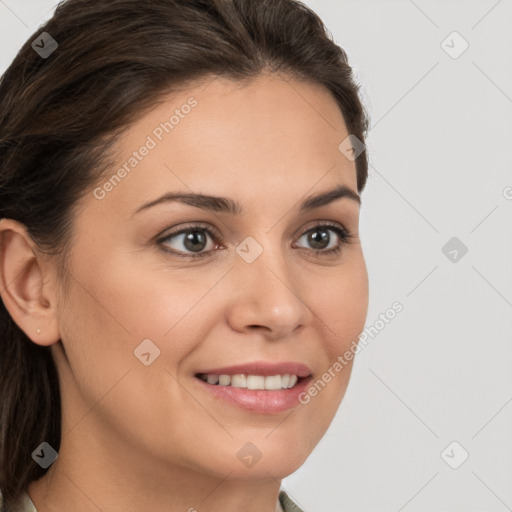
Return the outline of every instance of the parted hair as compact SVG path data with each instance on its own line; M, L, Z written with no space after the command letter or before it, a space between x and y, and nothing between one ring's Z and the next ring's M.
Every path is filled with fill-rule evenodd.
M103 177L111 164L109 151L122 132L169 93L200 79L217 76L248 82L263 72L279 73L294 79L323 86L332 94L343 116L348 132L364 143L369 123L347 55L315 13L298 0L67 0L59 3L52 17L28 39L0 79L0 218L11 218L23 224L40 250L56 257L59 264L59 279L66 279L66 256L73 240L73 215L79 202ZM9 511L30 482L46 473L32 458L32 452L44 441L59 450L61 435L61 403L58 373L49 348L33 343L11 318L0 300L0 492L3 498L0 512ZM368 166L367 154L365 150L355 159L358 191L362 191L367 180ZM32 45L45 31L59 44L45 59Z

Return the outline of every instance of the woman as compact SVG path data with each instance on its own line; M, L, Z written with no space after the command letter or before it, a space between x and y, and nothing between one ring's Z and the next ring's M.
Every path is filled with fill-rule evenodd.
M0 487L4 511L225 511L268 512L301 510L281 487L281 480L300 467L324 435L345 393L353 363L338 364L364 327L368 302L367 273L358 232L360 197L368 175L364 140L368 123L345 53L331 39L317 15L295 0L67 0L22 48L0 83L0 290L0 390L1 396Z

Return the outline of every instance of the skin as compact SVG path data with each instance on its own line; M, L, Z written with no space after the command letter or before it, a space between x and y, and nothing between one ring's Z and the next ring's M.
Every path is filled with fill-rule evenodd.
M57 279L54 257L43 255L21 225L9 218L0 222L2 298L13 319L34 343L51 347L58 369L62 392L63 436L58 458L42 478L30 484L28 492L39 511L140 511L275 512L281 480L301 466L326 432L345 394L353 363L348 364L311 402L277 414L259 414L240 409L202 391L194 375L197 370L257 360L303 362L318 379L350 346L364 328L368 304L368 277L358 232L359 204L346 197L306 213L299 213L297 205L306 198L342 184L357 192L355 164L337 149L348 134L341 112L328 90L318 86L266 74L246 85L219 78L202 82L165 98L164 102L138 119L118 141L118 158L107 179L133 154L160 123L193 96L199 104L101 201L89 192L75 212L73 242L69 261L69 291ZM227 197L240 202L245 212L240 215L208 211L177 202L164 203L132 215L133 210L165 193L178 190ZM221 232L222 242L207 236L204 258L181 257L162 251L162 246L192 255L181 234L160 244L155 240L196 221ZM337 254L318 255L304 233L328 220L343 226L354 236ZM160 348L160 356L145 367L132 351L147 337ZM250 235L264 250L250 265L236 253L236 247ZM238 450L251 441L263 457L249 469L237 457ZM330 230L330 249L341 240Z

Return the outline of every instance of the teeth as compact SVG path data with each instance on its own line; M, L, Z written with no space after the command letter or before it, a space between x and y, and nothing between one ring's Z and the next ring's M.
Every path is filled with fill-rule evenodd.
M265 377L261 376L249 375L247 377L247 386L245 386L249 389L258 389L262 390L265 389Z
M231 381L231 380L230 376L226 375L219 375L219 385L224 386L226 386L230 385Z
M247 387L247 379L245 374L237 374L232 376L231 377L231 386L234 387Z
M203 374L199 377L210 384L224 386L228 386L258 390L277 390L291 388L297 383L298 379L296 375L290 374L267 376L250 375L240 374L230 375L220 374L222 375L210 374L207 375Z
M209 375L207 375L207 382L210 384L217 384L219 380L219 375L213 374Z
M266 376L264 385L266 390L271 390L282 389L282 378L279 374L275 376Z

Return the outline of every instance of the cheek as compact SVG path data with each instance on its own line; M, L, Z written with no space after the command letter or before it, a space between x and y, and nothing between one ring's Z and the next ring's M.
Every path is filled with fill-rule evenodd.
M312 448L319 439L319 435L327 430L342 400L348 385L352 369L359 336L364 329L368 307L368 277L364 260L360 259L354 266L347 266L333 278L326 281L325 285L320 289L321 280L315 280L315 293L311 292L309 305L315 314L317 329L321 334L321 340L326 356L323 367L311 383L302 399L303 406L307 412L311 435L309 442Z
M93 281L82 280L80 285L75 282L66 295L64 303L59 312L59 326L61 337L67 360L61 369L61 373L68 381L66 385L71 386L70 379L75 383L86 402L90 405L96 403L128 370L133 363L133 340L128 325L116 317L111 302L96 289Z
M180 349L173 335L189 317L195 315L199 305L203 308L212 302L208 297L204 298L205 292L214 287L217 278L211 273L192 278L190 270L185 278L185 272L173 271L167 268L153 268L136 261L138 259L121 256L117 258L92 258L76 272L82 282L86 283L86 287L78 287L75 307L70 316L77 316L76 306L82 308L81 319L87 318L86 331L100 331L106 340L113 335L112 348L122 345L114 340L118 334L129 335L131 342L128 347L132 350L143 340L147 338L151 339L157 344L168 344L172 340L174 349Z
M357 265L340 272L326 284L323 290L319 290L312 300L312 308L321 320L320 324L324 335L324 341L331 363L348 349L354 340L357 342L359 336L364 329L368 308L368 278L364 261L360 261Z
M65 347L67 363L61 360L61 374L64 379L66 431L79 424L79 429L71 430L78 436L95 427L95 418L101 418L103 424L114 425L114 430L135 446L143 445L148 450L179 452L179 444L172 444L169 437L148 425L148 417L152 425L174 425L175 437L186 436L186 428L174 420L179 412L191 407L185 400L190 397L175 381L176 369L181 361L191 349L189 341L195 339L194 333L185 329L193 324L179 323L197 300L197 294L192 293L183 300L176 300L175 294L165 293L165 282L154 283L147 279L134 280L120 279L120 273L112 272L107 275L98 275L86 281L87 286L74 285L70 288L60 315L61 336ZM146 367L133 352L144 339L151 339L160 350L160 355ZM195 413L200 415L202 411L193 404ZM168 336L162 337L170 329Z

